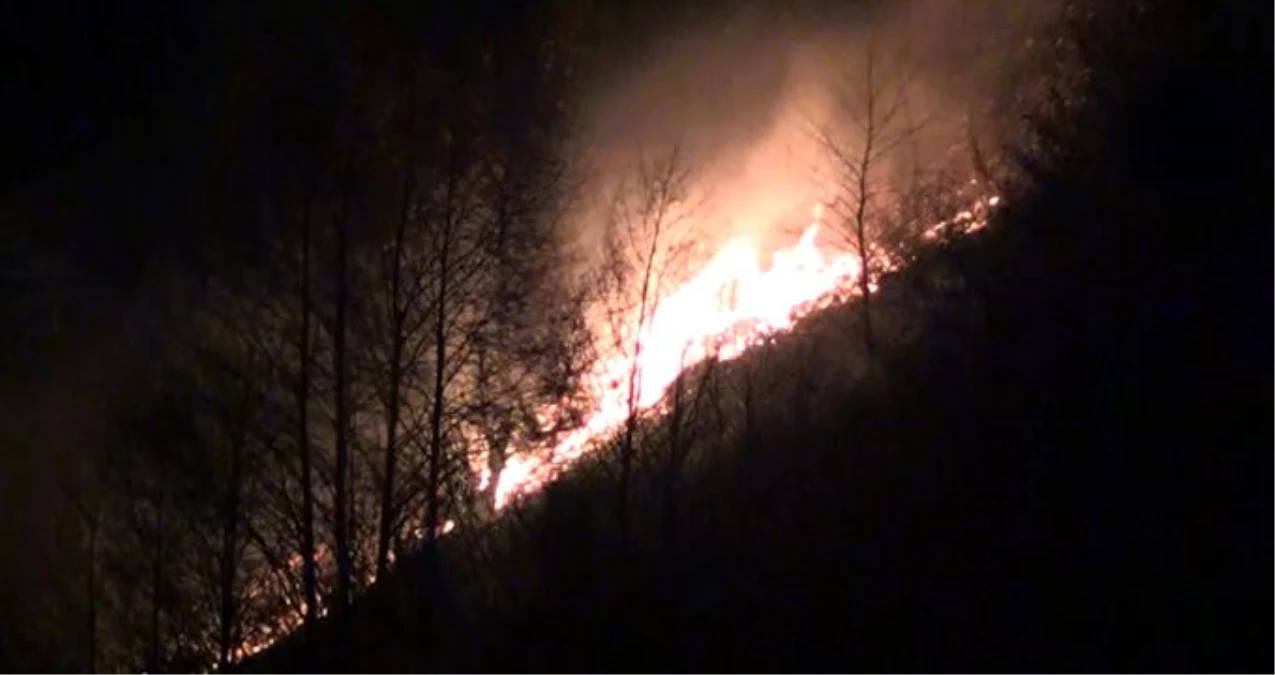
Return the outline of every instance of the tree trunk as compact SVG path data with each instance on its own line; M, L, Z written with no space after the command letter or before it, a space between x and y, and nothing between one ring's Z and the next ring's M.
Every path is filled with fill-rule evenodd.
M629 494L632 469L632 460L635 449L635 433L637 422L636 412L631 411L625 423L625 430L621 448L621 466L616 498L617 517L619 534L622 540L627 540L630 526L629 501Z
M350 197L347 185L336 223L336 267L335 312L333 328L334 418L335 465L334 470L334 538L337 568L335 610L339 621L343 621L351 596L351 569L349 531L350 514L348 477L350 462L349 452L347 383L348 369L346 354L346 333L348 294L348 201Z
M447 317L450 267L451 239L454 215L452 202L455 185L450 185L448 192L439 252L438 294L434 324L434 372L430 420L431 430L428 464L427 491L426 537L431 549L437 537L441 518L441 482L443 451L443 418L446 383L445 367L448 356L447 343Z
M447 317L450 286L452 238L456 215L455 210L456 171L453 157L452 169L448 178L438 251L438 293L433 324L434 354L434 366L430 415L430 434L427 463L425 531L425 546L422 572L424 576L419 607L424 631L431 635L436 634L436 613L441 585L440 575L439 542L440 524L442 519L444 442L443 425L446 400L446 365L449 354L447 346Z
M237 567L238 531L242 455L247 431L241 428L232 448L230 474L223 514L222 547L220 565L219 645L220 649L219 661L222 672L226 672L230 665L233 652L235 635L234 626L237 620L237 605L234 591ZM247 424L241 418L240 424Z
M755 387L756 372L755 357L747 360L744 370L744 389L743 404L744 440L745 452L751 454L758 450L759 442L757 428L756 400ZM768 345L762 355L769 353Z
M673 399L667 421L669 437L665 469L662 484L662 499L661 528L666 547L671 548L674 543L678 521L678 504L677 493L685 450L683 446L683 425L685 416L684 401L684 383L680 377L674 384Z
M635 327L634 352L628 380L627 403L628 411L621 451L621 468L617 499L617 514L622 541L627 541L631 525L630 520L629 495L635 449L635 439L641 396L641 359L644 347L642 333L648 322L654 305L652 301L655 259L659 251L662 226L664 217L664 195L659 195L660 204L651 222L653 226L650 245L645 262L639 300L637 325ZM643 214L648 218L652 214Z
M388 385L389 389L386 405L384 465L381 492L377 548L377 577L381 578L388 568L393 524L397 517L394 508L394 492L397 457L397 435L400 413L400 390L403 373L402 361L405 337L405 308L400 304L402 255L406 230L410 214L413 179L413 173L409 168L405 173L403 196L398 225L396 230L391 269L390 299L391 303L391 351L389 359Z
M309 401L311 393L311 340L310 253L311 247L310 198L307 194L302 226L301 277L300 281L301 303L301 333L299 341L300 360L299 369L299 384L297 392L298 436L301 468L302 496L302 518L301 527L304 601L307 632L316 623L318 616L317 572L315 559L316 541L314 526L314 494L312 470L312 453L309 435ZM311 644L307 649L307 653L313 652Z
M89 525L89 553L87 580L87 599L88 605L87 614L88 634L87 638L88 655L88 672L93 673L98 672L97 665L97 590L96 573L98 525L95 515L90 518Z
M868 239L866 229L867 208L869 203L869 174L875 130L874 125L872 73L872 59L868 60L869 95L867 104L869 112L864 142L864 147L858 174L858 190L854 221L856 243L861 263L861 268L858 281L861 294L861 302L865 349L870 358L875 352L875 342L871 318L871 294L870 281L872 270Z
M861 293L861 315L864 334L864 344L866 352L870 358L874 355L876 345L871 313L871 304L872 296L870 284L870 268L868 260L866 240L862 223L859 224L857 237L860 243L860 250L865 252L862 256L862 267L859 279L859 285Z
M164 522L163 513L163 498L162 492L156 504L156 515L151 577L151 610L147 664L147 671L154 673L160 671L161 612L162 601L163 563L164 546L163 535Z

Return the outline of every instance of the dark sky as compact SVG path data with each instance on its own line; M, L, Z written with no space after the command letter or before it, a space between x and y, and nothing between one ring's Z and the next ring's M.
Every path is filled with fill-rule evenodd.
M206 75L207 64L202 61L212 26L199 3L165 3L152 0L130 0L110 2L29 2L12 5L6 12L4 43L10 51L5 59L9 123L6 127L6 146L12 149L3 176L6 188L109 146L134 146L160 116L189 114L198 107L201 76Z
M256 225L232 210L246 204L243 187L261 184L274 170L258 159L265 95L294 99L293 106L307 107L304 97L278 93L282 85L294 88L324 42L347 48L359 40L390 54L398 40L466 42L455 21L438 20L438 13L464 13L469 20L508 16L509 0L460 3L388 2L371 5L321 0L226 1L110 0L21 0L0 4L0 81L4 115L0 130L0 316L2 343L18 362L34 361L36 356L10 347L9 334L46 319L51 285L60 286L58 304L78 329L66 331L71 352L99 340L98 332L114 333L175 270L187 270L212 247L238 247L237 256L251 249ZM56 285L36 277L48 268L56 268Z
M75 266L87 265L86 273L124 282L131 279L162 200L154 197L173 168L180 135L195 121L201 106L201 87L211 73L207 58L210 26L201 4L137 0L96 3L53 1L7 4L1 23L5 89L4 162L0 170L0 203L23 214L12 226L28 230L40 249L73 250Z
M357 10L354 3L316 2L170 2L162 0L20 0L0 8L0 80L4 85L3 161L0 165L0 208L9 215L6 227L19 229L38 250L75 251L73 267L92 278L126 286L142 281L144 270L189 234L189 223L178 225L191 202L191 193L207 182L197 172L207 171L216 141L208 137L214 128L228 129L225 93L238 85L246 65L272 43L295 60L295 44L314 34L325 19L355 10L377 15L374 21L403 30L430 24L421 15L441 7L430 3L388 3L373 10Z
M156 318L146 292L158 286L157 265L181 263L177 254L202 226L184 217L209 205L190 198L216 141L206 132L223 112L211 104L227 82L238 35L246 32L247 3L149 0L17 0L0 4L0 111L0 362L0 511L27 515L4 519L0 539L7 550L50 551L53 513L40 507L60 490L56 467L99 449L111 406L138 383L143 366L155 360ZM35 552L0 563L0 578L38 578L42 557ZM283 13L282 1L254 14ZM56 279L37 275L53 266Z

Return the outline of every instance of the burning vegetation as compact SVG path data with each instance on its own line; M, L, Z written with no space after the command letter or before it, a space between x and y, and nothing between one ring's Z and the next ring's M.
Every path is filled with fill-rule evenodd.
M1122 301L1098 290L1126 277L1120 255L1153 269L1120 228L1167 212L1129 190L1148 165L1107 160L1102 141L1145 113L1124 89L1174 58L1139 25L1178 26L1175 12L1137 4L1103 11L1093 2L914 2L841 9L802 3L651 17L571 2L525 3L501 20L457 6L427 21L338 12L317 18L312 38L275 47L265 28L233 79L210 94L227 112L223 151L253 170L208 173L209 208L190 212L211 227L239 217L259 233L250 261L210 245L202 270L165 276L147 367L111 415L103 446L62 476L70 530L64 606L66 663L92 670L598 668L649 652L652 664L798 664L777 654L816 653L822 662L971 667L1043 663L1080 641L1067 664L1105 665L1107 629L1133 624L1162 633L1126 661L1161 666L1210 663L1219 638L1155 659L1160 646L1198 636L1198 624L1146 615L1115 573L1071 585L1069 546L1115 547L1143 566L1158 590L1182 578L1159 554L1185 543L1148 543L1150 554L1087 519L1165 515L1103 487L1057 514L1048 506L1086 493L1090 474L1143 480L1104 459L1124 443L1102 429L1159 367L1124 343L1130 375L1102 391L1103 374L1123 366L1093 357L1089 318L1130 340L1139 322L1172 322L1137 301L1174 290L1148 281ZM1244 493L1254 472L1227 464L1227 484ZM1253 556L1235 555L1210 573L1238 575ZM758 627L763 614L807 628ZM1074 469L1061 447L1102 469ZM1049 637L1016 618L1028 607ZM1211 617L1232 606L1200 599ZM721 635L748 643L723 652Z
M699 59L691 80L768 58L787 65L770 73L775 92L758 100L756 83L741 81L705 93L679 90L671 57L581 102L588 123L577 138L555 138L562 114L551 99L541 112L475 88L448 102L421 100L431 70L417 70L368 97L389 112L361 131L381 146L327 147L317 159L347 162L342 174L298 169L291 222L271 242L278 262L241 280L217 280L189 337L192 351L169 371L195 394L229 401L188 437L221 463L220 528L204 534L221 546L209 571L224 596L208 602L220 668L258 652L303 625L336 614L405 556L426 555L451 528L479 527L519 498L536 493L587 453L617 445L622 515L640 466L638 428L669 410L670 389L687 371L737 358L818 310L856 299L869 351L876 341L869 301L881 275L901 268L919 245L984 226L990 205L944 115L955 107L924 77L921 57L902 48L908 28L892 15L878 28L868 16L852 33L855 50L840 45L846 31L814 32L812 41L770 38L763 53L744 57L738 37L717 41L696 35L667 49ZM570 72L547 42L527 46L547 69L537 87L567 89ZM502 106L519 108L536 137L500 132ZM704 114L723 95L753 109L714 119ZM156 519L140 540L153 540L159 561L169 528ZM755 36L760 15L748 11L725 22ZM645 98L643 112L617 108L613 102ZM484 60L476 77L498 78L495 66ZM794 23L786 33L810 32Z

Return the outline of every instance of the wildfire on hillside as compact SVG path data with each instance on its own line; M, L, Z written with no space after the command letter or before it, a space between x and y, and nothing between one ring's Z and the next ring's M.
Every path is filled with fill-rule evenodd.
M496 483L496 508L501 509L517 496L536 492L592 447L594 443L616 430L633 413L641 413L655 407L682 372L708 359L732 360L767 336L790 330L805 315L857 295L862 265L858 256L820 243L819 236L825 224L822 204L815 205L808 225L795 245L773 251L768 269L761 266L763 252L744 236L728 241L700 271L659 300L645 322L634 311L627 324L638 327L636 359L615 350L604 351L586 381L594 408L583 425L555 444L509 458ZM929 241L946 234L972 232L985 227L990 210L999 205L999 196L980 198L951 218L926 229L921 236ZM635 370L639 387L631 411L626 383ZM480 482L484 488L492 476L482 472Z
M859 257L821 241L820 235L827 227L822 204L816 204L797 243L770 252L770 266L762 267L765 252L746 236L727 241L700 270L658 300L644 322L634 312L626 321L636 331L637 359L599 343L600 356L586 381L588 399L594 403L581 425L556 441L510 457L496 480L495 507L501 510L519 496L534 494L621 426L630 415L654 410L683 371L710 359L733 360L769 336L791 330L804 316L856 296L862 267ZM258 628L235 652L235 661L256 654L303 623L306 607L286 599L275 620ZM998 196L976 198L965 210L920 232L926 241L976 231L986 226L989 213L1001 202ZM487 490L493 477L484 458L474 463L480 489ZM631 409L627 382L634 371L640 384ZM332 567L333 559L325 548L318 557L321 566ZM442 525L441 534L451 533L457 525L450 519ZM370 570L361 581L366 588L377 581ZM542 420L557 419L554 409L541 412ZM289 562L295 571L302 564L299 554ZM408 534L420 540L425 534L419 527ZM898 266L887 259L880 269L889 270ZM274 597L289 597L288 592L275 590ZM319 617L327 614L327 607L319 607Z

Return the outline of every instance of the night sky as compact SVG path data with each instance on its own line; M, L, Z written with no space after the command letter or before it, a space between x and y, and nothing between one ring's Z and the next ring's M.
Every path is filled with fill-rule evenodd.
M55 263L65 283L85 290L85 300L95 295L132 297L145 282L154 261L192 235L173 204L191 164L192 149L197 148L208 89L217 74L208 57L214 28L199 3L157 3L140 1L112 3L11 3L4 24L6 103L4 133L5 160L0 177L0 197L38 257ZM102 308L72 301L66 311L115 312L113 300Z

